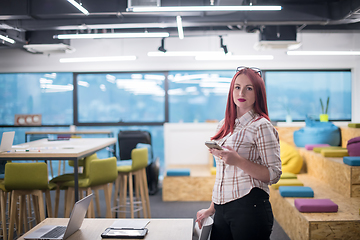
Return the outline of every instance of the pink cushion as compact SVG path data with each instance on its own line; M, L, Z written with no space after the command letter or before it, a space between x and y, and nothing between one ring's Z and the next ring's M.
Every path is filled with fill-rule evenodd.
M314 147L327 147L331 145L328 144L306 144L305 147L305 149L309 150L313 150Z
M296 208L301 212L337 212L338 210L338 205L333 202L329 199L295 199L294 202Z

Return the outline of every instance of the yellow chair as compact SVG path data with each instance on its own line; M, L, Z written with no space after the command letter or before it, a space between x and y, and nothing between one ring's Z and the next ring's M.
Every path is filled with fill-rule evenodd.
M26 197L31 195L34 206L34 216L37 224L45 219L45 211L43 197L43 192L45 192L48 216L52 217L50 190L56 186L48 183L48 173L47 164L43 162L33 163L16 163L10 162L5 165L5 171L4 186L7 191L11 191L10 210L10 218L8 238L9 240L13 239L15 221L17 224L17 232L19 236L22 231L23 221L24 223L24 228L25 232L28 231L28 224L22 219L26 215L25 208L26 200L25 202ZM15 220L17 218L16 210L18 199L19 201L19 219Z
M54 213L54 217L58 217L58 215L60 196L61 185L65 182L74 180L74 174L72 173L66 173L68 174L63 174L56 177L50 180L50 183L52 183L56 184L55 205ZM91 161L95 159L99 159L96 153L93 154L83 159L78 161L83 165L83 172L78 175L78 179L88 178L89 176L88 169ZM99 201L98 196L99 195L95 194L97 204ZM66 208L66 204L65 203L64 205L64 212L67 212ZM67 199L67 195L65 193L65 200L64 202L66 203ZM72 167L73 165L73 161L69 161L69 166L72 162Z
M130 214L131 218L134 218L134 212L138 212L138 217L140 217L140 210L143 210L143 218L151 218L149 197L147 181L145 168L148 164L148 148L134 148L131 153L132 165L124 166L117 166L118 176L115 183L114 205L112 210L114 218L117 212L119 217L126 217L127 205L130 205ZM134 201L133 186L133 175L135 180L135 187L136 201ZM129 182L129 202L127 202L127 182ZM140 204L141 201L142 207L140 206L136 209L134 208L134 204Z
M82 191L86 191L86 195L92 194L90 193L96 190L103 189L105 197L106 205L106 217L111 218L111 205L112 183L116 180L117 176L117 172L116 165L117 160L115 156L107 159L92 159L90 162L86 161L85 163L88 169L88 177L79 179L78 185L80 192L80 196L82 199ZM65 215L67 218L70 214L70 209L72 208L74 201L74 180L61 183L61 187L66 187L68 192L67 196L66 205L66 211ZM95 217L93 209L93 205L91 202L90 207L88 214L88 217ZM100 210L98 214L100 218Z

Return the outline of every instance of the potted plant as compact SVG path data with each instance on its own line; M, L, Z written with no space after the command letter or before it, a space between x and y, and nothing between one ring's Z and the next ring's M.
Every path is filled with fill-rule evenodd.
M320 101L322 112L322 114L320 114L320 122L328 122L328 111L329 101L329 97L328 97L326 102L326 106L324 110L324 105L321 98L320 97Z

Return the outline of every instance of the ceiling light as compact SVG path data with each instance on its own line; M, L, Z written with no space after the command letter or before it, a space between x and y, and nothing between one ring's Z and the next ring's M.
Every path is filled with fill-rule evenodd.
M167 51L164 47L164 42L165 38L162 38L161 42L161 46L157 49L160 51L164 53Z
M197 56L196 55L195 60L199 60L203 61L206 60L210 60L214 61L215 60L219 61L224 60L273 60L275 56L271 55L225 55L223 56Z
M165 57L163 56L170 57L181 57L192 56L190 57L199 56L223 56L225 55L223 51L171 51L161 52L157 51L159 52L148 52L148 54L146 55L153 57L160 57L158 56ZM228 55L230 54L231 56L231 53L228 53Z
M89 15L89 12L83 7L82 6L82 5L78 3L74 0L67 0L67 1L77 8L79 10L86 15Z
M306 56L344 56L351 56L360 55L360 51L287 51L287 55L291 55Z
M16 41L6 36L0 35L0 39L1 39L10 43L12 44L16 43L14 42Z
M278 11L282 9L282 7L280 6L257 6L252 5L250 6L190 6L168 7L137 7L127 8L126 11L129 12L181 12L202 11Z
M152 33L146 32L142 33L111 33L91 34L63 34L55 35L52 37L59 39L91 39L110 38L144 38L165 37L169 37L169 33L167 32L154 32Z
M83 62L102 62L121 61L127 61L136 60L136 56L110 56L108 57L93 57L75 58L61 58L59 61L62 63L66 63Z
M177 16L176 18L178 31L179 39L183 39L184 37L183 27L182 24L182 20L181 16Z

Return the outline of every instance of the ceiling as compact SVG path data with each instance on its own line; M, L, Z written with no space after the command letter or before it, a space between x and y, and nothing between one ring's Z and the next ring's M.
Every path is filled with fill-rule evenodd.
M360 32L360 0L217 0L76 0L91 13L87 17L66 0L0 0L0 34L9 36L15 40L15 44L0 41L0 48L21 48L26 44L50 44L62 42L70 45L69 40L59 40L52 37L57 34L70 33L141 32L169 32L171 37L178 37L176 21L176 16L181 14L183 23L185 37L195 36L204 33L208 35L221 33L225 35L236 32L251 32L258 31L266 38L274 33L279 38L279 30L282 36L286 36L290 32L312 31L337 32ZM126 11L127 7L136 6L150 6L158 3L162 6L209 6L210 4L223 6L242 5L282 5L282 11L212 12L135 13Z

